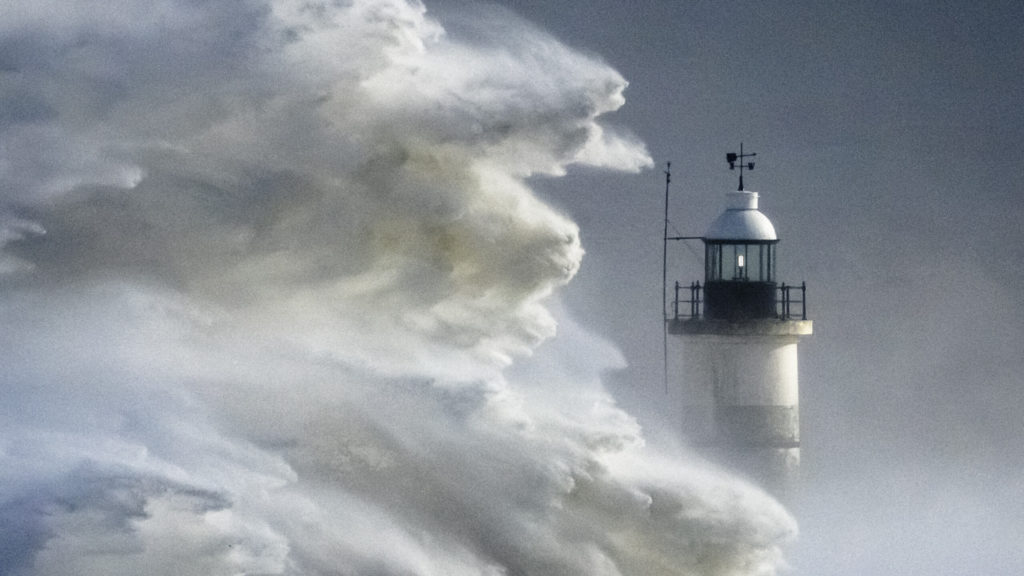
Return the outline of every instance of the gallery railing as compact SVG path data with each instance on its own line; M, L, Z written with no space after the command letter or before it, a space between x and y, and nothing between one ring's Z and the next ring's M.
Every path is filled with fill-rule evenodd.
M802 282L799 286L782 283L776 287L777 295L775 302L776 318L783 320L807 320L806 293L806 282ZM689 292L689 299L680 299L681 293L684 297L686 288L676 281L673 308L674 320L701 318L704 304L703 293L704 289L699 282L692 282L688 288Z

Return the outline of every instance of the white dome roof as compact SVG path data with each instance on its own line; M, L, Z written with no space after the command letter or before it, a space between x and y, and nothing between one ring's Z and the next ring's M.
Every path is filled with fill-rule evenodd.
M774 227L768 218L758 210L758 193L746 191L727 192L727 208L710 226L704 236L705 240L774 241L778 240Z

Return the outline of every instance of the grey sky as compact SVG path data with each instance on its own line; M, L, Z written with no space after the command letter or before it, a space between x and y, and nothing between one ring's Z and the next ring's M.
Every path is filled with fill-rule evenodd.
M565 292L568 307L623 348L631 368L612 377L616 397L653 429L675 417L660 388L660 221L664 163L673 163L672 223L680 234L700 234L722 206L722 193L737 184L723 157L742 142L760 156L746 188L762 192L762 209L775 222L781 241L780 279L807 282L815 335L801 343L802 430L807 488L796 510L803 531L794 564L805 574L1000 574L1022 570L1024 558L1014 540L1024 531L1024 273L1019 263L1024 255L1024 210L1021 112L1024 8L1019 2L596 2L585 5L511 0L504 3L574 45L600 54L630 81L626 105L613 119L633 129L648 146L659 169L636 176L607 176L578 171L565 180L539 183L549 197L578 221L587 255L579 277ZM670 275L684 282L700 278L699 247L676 246Z

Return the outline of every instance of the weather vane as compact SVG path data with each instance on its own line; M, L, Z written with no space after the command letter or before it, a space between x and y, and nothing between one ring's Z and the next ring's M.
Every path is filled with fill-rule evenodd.
M727 161L729 164L731 170L735 169L738 163L740 174L738 191L744 191L743 174L744 169L753 170L755 165L754 162L750 162L744 163L744 158L754 157L758 154L754 153L745 154L743 151L743 143L741 142L739 154L735 153L727 153Z

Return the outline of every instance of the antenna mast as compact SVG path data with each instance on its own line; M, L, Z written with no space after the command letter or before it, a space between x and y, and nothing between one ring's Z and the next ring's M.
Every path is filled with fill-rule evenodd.
M729 164L731 170L735 169L738 163L740 172L739 181L739 191L744 191L743 174L744 169L753 170L755 164L752 162L744 163L742 159L756 156L756 153L745 154L743 151L743 143L741 142L739 153L727 153L727 161Z
M663 280L662 284L663 290L663 380L665 392L668 393L668 363L667 359L668 351L668 322L667 299L667 253L669 221L668 210L669 212L669 191L671 180L671 162L667 162L665 172L665 187L664 220L663 245Z

